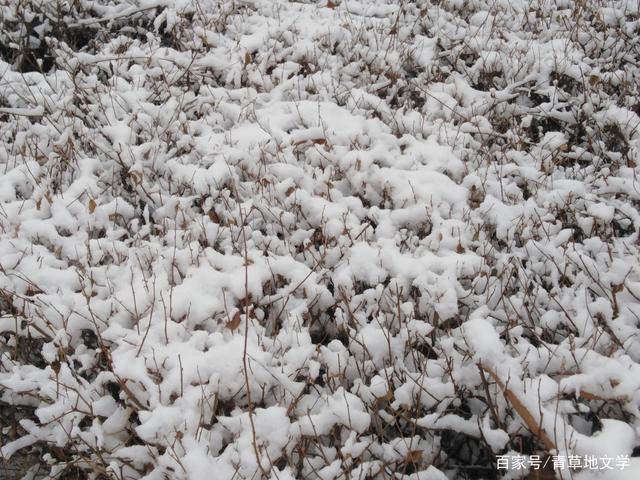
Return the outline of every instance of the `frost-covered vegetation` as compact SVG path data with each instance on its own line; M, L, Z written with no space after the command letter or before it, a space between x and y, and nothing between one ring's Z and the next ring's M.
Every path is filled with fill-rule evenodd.
M639 478L635 457L640 423L640 185L638 181L640 149L640 3L634 0L389 0L295 1L273 0L0 0L0 451L5 467L59 479L434 479L520 477L527 473L498 471L495 455L629 455L630 467L601 478ZM556 476L586 478L594 472L561 470ZM548 467L535 479L554 477Z

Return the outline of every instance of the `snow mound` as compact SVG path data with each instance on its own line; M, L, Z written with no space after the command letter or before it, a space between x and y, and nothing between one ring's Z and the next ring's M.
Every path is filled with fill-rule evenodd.
M635 456L640 448L640 213L640 68L640 13L637 2L524 1L264 0L149 0L54 2L3 0L0 6L0 456L8 464L24 463L25 474L51 478L180 479L408 478L415 479L495 478L508 473L498 469L497 454ZM632 457L626 470L612 473L637 478L640 467Z

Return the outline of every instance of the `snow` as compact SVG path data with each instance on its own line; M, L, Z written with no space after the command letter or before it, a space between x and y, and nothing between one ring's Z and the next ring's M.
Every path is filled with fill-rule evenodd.
M463 326L464 337L477 360L488 364L488 366L499 365L501 361L500 355L504 348L498 334L492 324L486 320L481 318L478 318L465 322Z
M348 0L315 2L279 0L44 2L6 0L0 7L0 248L0 416L12 421L0 427L2 461L18 463L28 455L50 476L131 479L193 479L395 478L432 479L518 477L518 472L499 472L495 458L499 454L629 456L629 467L608 472L557 470L558 478L638 478L640 465L633 456L640 446L640 214L640 97L638 93L638 6L625 2L529 2Z

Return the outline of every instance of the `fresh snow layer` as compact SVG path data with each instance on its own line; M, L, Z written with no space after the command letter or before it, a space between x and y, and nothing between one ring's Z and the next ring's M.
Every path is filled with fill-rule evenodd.
M628 456L629 466L610 472L556 470L558 478L640 479L640 342L640 183L639 7L637 1L530 1L260 0L150 0L55 2L2 0L0 12L0 458L25 470L24 477L116 479L391 479L519 478L529 472L499 470L497 455Z

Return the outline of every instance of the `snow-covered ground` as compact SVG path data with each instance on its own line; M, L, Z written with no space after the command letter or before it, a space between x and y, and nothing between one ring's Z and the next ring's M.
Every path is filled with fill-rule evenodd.
M582 458L581 468L556 466L557 478L640 479L640 245L640 66L640 2L633 0L321 0L161 0L89 1L0 0L0 455L6 465L53 478L136 479L361 479L554 478L552 458ZM497 459L524 456L524 468L502 468ZM537 457L547 466L534 472Z

